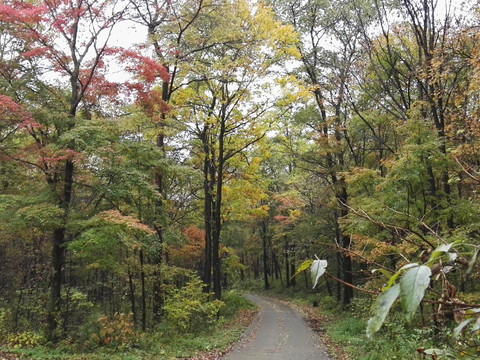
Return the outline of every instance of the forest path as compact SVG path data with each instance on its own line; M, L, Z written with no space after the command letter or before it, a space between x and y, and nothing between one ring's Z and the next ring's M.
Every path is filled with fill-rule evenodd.
M325 347L316 333L307 326L301 317L289 306L277 300L256 295L248 295L246 297L260 306L260 310L250 327L246 331L244 339L234 347L232 351L220 359L227 360L247 360L251 359L260 360L330 360Z

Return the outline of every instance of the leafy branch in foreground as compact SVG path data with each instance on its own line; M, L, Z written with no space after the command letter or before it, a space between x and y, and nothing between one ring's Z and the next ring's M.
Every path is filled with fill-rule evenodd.
M415 313L421 301L429 302L437 304L441 307L447 305L453 306L452 312L458 312L465 316L466 312L473 310L473 315L480 311L476 311L477 304L469 305L456 298L456 288L447 281L446 274L454 269L458 255L462 249L465 256L465 247L473 248L472 256L468 264L466 275L470 274L477 258L478 250L476 246L458 241L454 242L440 245L426 256L424 264L410 263L402 267L394 274L390 276L386 271L380 271L389 280L378 297L373 307L374 316L368 321L367 333L369 337L380 329L391 307L397 298L399 298L408 323L412 322ZM442 286L440 301L425 300L425 291L430 288L433 292L433 287L436 281L440 281ZM457 328L454 333L458 333L473 320L462 322L459 326L463 324L461 328ZM376 268L372 273L378 272Z
M327 266L327 260L321 260L317 258L316 260L307 259L301 264L295 273L291 278L293 278L302 272L310 268L311 276L314 281L313 289L314 288L315 288L318 282L318 279L325 273Z
M367 337L372 337L382 327L393 304L399 299L407 322L411 323L421 302L427 302L438 306L438 312L448 305L452 312L456 312L463 321L453 330L452 335L454 339L458 340L463 332L469 328L471 335L480 330L480 306L476 304L468 304L456 298L456 291L453 285L448 282L445 275L453 270L459 253L465 254L465 248L473 248L472 255L466 270L467 276L471 273L477 259L479 250L476 246L458 241L441 244L431 252L422 264L414 263L409 263L403 266L392 275L382 269L373 269L372 274L379 272L386 277L387 282L382 291L377 297L372 307L373 316L368 320L366 331ZM299 267L293 277L310 268L311 275L314 282L313 289L317 285L318 279L326 272L327 260L315 260L307 259ZM433 288L436 281L441 281L442 290L438 301L425 298L427 289L437 293ZM424 350L424 354L442 354L446 356L449 354L437 349ZM351 284L353 288L358 288Z

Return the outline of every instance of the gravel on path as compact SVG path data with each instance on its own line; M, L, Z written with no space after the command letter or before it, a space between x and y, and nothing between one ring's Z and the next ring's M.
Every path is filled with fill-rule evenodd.
M262 360L330 360L325 346L321 341L317 334L307 326L301 317L288 306L277 300L255 295L247 295L247 298L259 305L260 309L253 322L247 330L243 338L238 344L234 346L232 351L221 358L225 360L247 360L251 359Z

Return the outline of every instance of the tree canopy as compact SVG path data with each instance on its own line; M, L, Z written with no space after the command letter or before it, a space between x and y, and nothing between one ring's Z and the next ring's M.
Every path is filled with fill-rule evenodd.
M373 313L365 332L375 337L398 302L408 323L450 330L458 339L459 351L474 353L478 338L480 303L478 255L480 248L480 201L479 114L480 60L478 4L422 0L382 1L277 0L265 1L233 0L31 0L4 0L0 5L0 264L0 342L9 334L33 329L52 342L75 336L87 319L102 316L106 329L111 321L147 331L162 321L177 322L176 331L191 331L199 322L212 323L222 304L222 289L260 279L266 290L275 282L284 287L311 288L345 307L365 293L374 299ZM111 43L112 36L129 27L142 30L146 37L126 46ZM95 343L109 344L108 334L94 332ZM312 265L313 282L298 274ZM423 323L416 323L420 308ZM202 304L203 313L193 311Z

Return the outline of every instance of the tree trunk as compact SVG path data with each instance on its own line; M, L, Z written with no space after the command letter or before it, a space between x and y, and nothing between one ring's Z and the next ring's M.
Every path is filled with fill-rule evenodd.
M203 281L205 285L205 292L208 293L210 292L211 281L212 267L212 238L211 240L212 230L211 231L212 218L211 209L212 203L209 176L209 168L208 159L205 159L204 166L204 213L205 239L204 262L204 268Z
M61 295L61 290L63 275L63 268L65 264L65 247L66 243L65 234L66 230L65 227L71 202L73 183L74 165L72 160L66 160L64 171L63 192L60 199L60 207L63 209L64 213L60 227L54 231L52 246L52 256L51 260L52 268L52 272L50 284L50 293L49 302L47 308L47 339L51 341L55 340L57 336L56 331L58 323L58 316L60 315Z
M240 268L240 278L241 282L244 282L245 280L245 272L243 268L244 267ZM241 254L241 264L244 265L245 265L245 256L243 251Z
M262 240L263 258L263 262L264 282L264 286L265 290L269 290L270 286L268 278L268 268L267 247L267 228L266 221L264 220L262 221L261 222L261 236Z
M286 237L285 239L284 252L285 256L285 260L286 278L286 286L289 287L290 287L291 283L290 278L290 269L289 258L288 241Z
M349 284L353 284L353 280L352 263L350 256L346 252L342 252L343 274L343 280ZM353 289L351 286L345 285L344 290L343 305L345 306L351 303L354 295L353 293ZM351 240L349 235L342 235L342 242L343 248L348 249L350 248Z
M133 323L136 327L137 323L137 318L135 300L135 292L134 288L133 279L130 269L128 268L127 274L128 274L129 285L130 295L131 310L133 317Z

